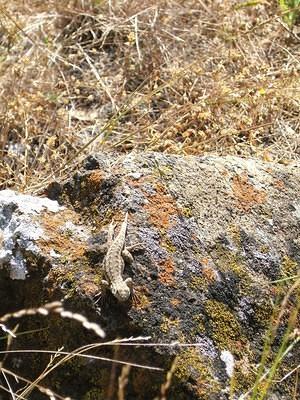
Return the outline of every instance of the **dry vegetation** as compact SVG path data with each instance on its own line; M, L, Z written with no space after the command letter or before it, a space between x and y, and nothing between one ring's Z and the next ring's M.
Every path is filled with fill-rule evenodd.
M32 190L61 175L91 150L109 150L126 151L141 149L200 155L210 153L254 156L270 161L288 162L299 157L299 89L300 47L296 29L290 28L282 19L282 11L276 1L266 0L251 2L211 0L129 1L72 0L66 1L0 0L0 91L1 95L0 114L1 187L16 187L22 190Z

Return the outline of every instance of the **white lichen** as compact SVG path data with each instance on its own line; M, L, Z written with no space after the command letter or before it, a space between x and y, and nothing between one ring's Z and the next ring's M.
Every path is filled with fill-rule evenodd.
M52 212L57 212L64 207L59 206L58 202L46 198L17 193L9 189L5 189L7 190L0 191L0 208L10 206L10 207L15 206L21 213L28 214L39 213L44 210Z
M46 237L43 230L39 223L33 216L45 211L52 212L58 212L61 208L57 202L46 198L42 198L29 195L19 194L11 190L4 190L0 192L0 236L1 240L0 255L0 267L5 266L11 279L25 279L27 274L26 259L24 254L28 253L35 254L39 254L40 250L36 243L38 239Z
M232 354L232 353L227 350L222 350L220 358L225 364L225 366L226 372L229 378L231 378L233 374L234 368L234 358Z

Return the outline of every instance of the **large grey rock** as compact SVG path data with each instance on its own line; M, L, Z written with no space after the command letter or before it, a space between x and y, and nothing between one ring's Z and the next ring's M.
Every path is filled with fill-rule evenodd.
M117 357L133 362L169 369L176 354L177 360L169 393L169 399L228 399L230 390L233 399L237 399L251 388L255 381L257 367L275 303L281 300L294 279L278 284L273 282L298 274L300 258L300 203L299 190L300 174L298 165L285 166L231 157L183 157L151 153L116 156L102 154L90 156L76 175L64 184L52 183L47 190L47 195L65 207L47 213L47 223L43 225L43 239L20 233L25 240L20 241L10 228L9 244L3 246L7 253L1 259L10 275L16 260L23 266L23 287L17 286L14 290L23 292L18 306L26 304L30 295L26 289L32 279L26 272L31 270L38 251L43 252L45 268L38 264L39 274L36 280L41 294L35 297L35 303L64 297L66 305L77 311L83 312L102 326L109 338L148 335L157 346L148 348L121 347ZM101 255L88 250L90 242L105 243L106 229L111 219L121 222L125 212L129 211L128 244L141 243L142 249L136 249L134 265L125 267L125 275L133 278L135 300L122 305L107 292L97 301L101 289ZM61 387L62 393L82 399L104 398L110 378L110 364L84 364L78 359L78 366L65 367L69 377L69 383ZM151 399L159 393L159 385L165 380L165 373L132 368L127 389L128 399ZM290 399L294 389L292 375L281 383L272 386L268 398ZM279 379L296 366L299 350L295 347L290 352L278 375ZM67 346L80 346L86 338L75 330L67 332ZM279 327L270 355L271 361L276 355L287 321L285 317ZM57 323L53 321L55 338L45 342L61 345ZM62 380L57 373L49 382L50 386ZM17 257L8 257L12 248L18 248ZM297 305L291 298L287 312ZM194 345L181 347L176 342ZM112 355L108 349L100 354ZM2 297L6 295L1 283ZM0 228L7 229L7 221ZM65 229L67 221L72 229ZM80 379L80 388L75 384Z

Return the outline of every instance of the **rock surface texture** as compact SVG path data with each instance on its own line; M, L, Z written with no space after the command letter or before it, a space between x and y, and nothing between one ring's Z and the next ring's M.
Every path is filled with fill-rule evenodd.
M65 307L84 314L104 328L107 339L149 336L156 346L124 346L104 347L97 350L97 355L162 368L160 372L131 367L125 392L127 399L152 399L158 395L176 356L168 399L239 399L253 385L274 306L284 295L291 284L289 280L279 284L273 282L299 274L300 252L300 165L285 166L231 157L182 157L151 153L117 156L101 154L90 156L76 175L64 184L52 183L46 191L47 198L18 195L11 191L0 192L0 226L2 238L0 287L2 303L1 314L24 307L38 306L48 301L64 299ZM65 396L83 400L117 398L118 385L117 380L121 373L122 365L76 358L50 374L43 383ZM141 244L133 251L134 263L125 267L124 278L133 278L134 296L129 302L121 303L108 292L101 291L103 255L89 249L92 243L105 244L108 226L113 217L119 228L127 210L129 214L126 245ZM21 337L13 342L17 348L41 347L55 349L63 345L68 351L98 339L76 324L49 316L48 323L33 317L22 321L22 330L39 328L38 332ZM35 354L18 363L11 356L15 371L36 374L49 359ZM294 376L272 387L269 399L291 399L294 392ZM278 380L294 368L300 355L299 349L294 348L283 365ZM276 354L288 317L287 312L270 355ZM45 398L41 394L33 392L32 399ZM176 342L195 345L181 347Z

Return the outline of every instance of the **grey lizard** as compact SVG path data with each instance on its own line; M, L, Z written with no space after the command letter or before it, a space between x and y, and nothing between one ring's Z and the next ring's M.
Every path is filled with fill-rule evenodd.
M103 285L107 286L115 297L121 302L128 300L130 296L133 284L132 278L128 278L124 280L122 275L124 270L125 260L129 262L133 262L133 258L129 251L125 246L126 233L127 229L128 213L126 212L124 220L119 231L118 235L114 238L115 223L112 221L109 227L107 241L107 252L104 258L104 262L103 263L105 280L102 280Z

